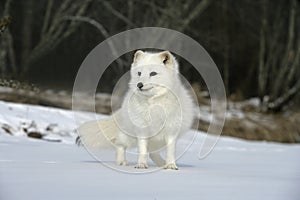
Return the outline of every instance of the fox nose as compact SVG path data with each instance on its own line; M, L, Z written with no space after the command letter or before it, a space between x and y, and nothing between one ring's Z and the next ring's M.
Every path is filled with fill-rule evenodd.
M143 84L144 83L141 82L137 83L137 87L140 89L142 89L143 85Z

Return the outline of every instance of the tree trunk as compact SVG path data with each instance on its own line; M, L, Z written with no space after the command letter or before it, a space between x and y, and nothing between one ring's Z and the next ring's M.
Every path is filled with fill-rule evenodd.
M14 49L13 44L13 39L10 31L8 27L0 38L0 59L1 73L2 75L6 74L9 69L9 65L12 70L12 72L15 73L16 71L16 61ZM10 7L12 0L6 0L3 15L5 17L9 17L10 15Z
M229 39L228 22L228 4L227 0L223 0L223 24L224 30L222 36L223 34L224 44L223 59L224 77L224 81L226 92L229 96L230 93L229 88L229 58L230 48Z
M286 77L288 72L290 69L290 65L289 56L290 54L293 50L294 39L295 33L295 27L296 7L296 0L290 0L289 18L288 27L288 32L287 36L286 47L284 51L284 55L282 57L281 62L279 62L280 67L277 80L274 85L271 97L271 100L274 101L279 97L281 92L283 92L284 86L286 81Z
M20 67L24 69L28 69L29 59L30 52L32 47L32 39L33 11L34 6L33 1L34 0L28 0L23 2L24 3L23 23L22 28L23 26L22 35L22 45L21 60ZM25 74L21 74L21 76L23 75L27 76Z
M267 79L265 71L265 66L266 68L265 62L266 42L266 35L267 17L267 0L262 0L262 15L260 32L259 49L259 60L258 79L258 86L259 96L261 103L262 104L263 104L263 100L266 93L266 83Z

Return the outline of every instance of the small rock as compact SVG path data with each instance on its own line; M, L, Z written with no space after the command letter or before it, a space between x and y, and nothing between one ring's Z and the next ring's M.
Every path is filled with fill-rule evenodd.
M29 137L38 139L42 139L43 137L43 135L41 133L37 132L31 132L27 134L28 136Z

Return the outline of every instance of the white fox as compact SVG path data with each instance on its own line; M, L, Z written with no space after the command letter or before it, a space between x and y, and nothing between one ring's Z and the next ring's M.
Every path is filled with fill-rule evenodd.
M178 64L174 56L168 51L156 53L144 52L139 50L135 53L133 62L131 66L131 79L129 83L129 89L125 96L121 108L105 120L96 120L85 123L78 128L80 139L87 148L94 148L101 149L112 146L116 147L116 163L119 165L128 165L126 158L126 148L131 147L137 147L139 154L136 168L148 168L147 162L148 152L151 159L159 166L164 166L165 169L178 169L175 162L176 158L176 141L178 137L189 130L193 124L195 106L188 91L183 85L180 80ZM160 155L160 151L166 147L166 160L164 161Z

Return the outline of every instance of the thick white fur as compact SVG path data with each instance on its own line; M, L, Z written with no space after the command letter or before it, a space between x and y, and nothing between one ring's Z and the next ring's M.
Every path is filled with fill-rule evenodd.
M139 50L135 54L134 60L131 67L131 79L129 85L129 90L126 95L121 108L106 120L93 121L83 124L78 130L81 140L87 148L94 148L101 149L113 146L117 149L116 161L118 165L127 165L126 156L126 148L131 147L137 147L139 151L138 161L135 168L147 168L147 158L149 153L152 160L159 166L163 166L167 169L178 169L175 163L176 147L176 141L179 136L190 129L194 118L194 108L192 100L188 92L182 84L178 74L178 64L174 56L168 51L157 53L144 52ZM166 148L166 162L162 159L159 153L164 148ZM139 82L143 83L143 92L136 86ZM156 75L150 76L150 72L156 72Z

